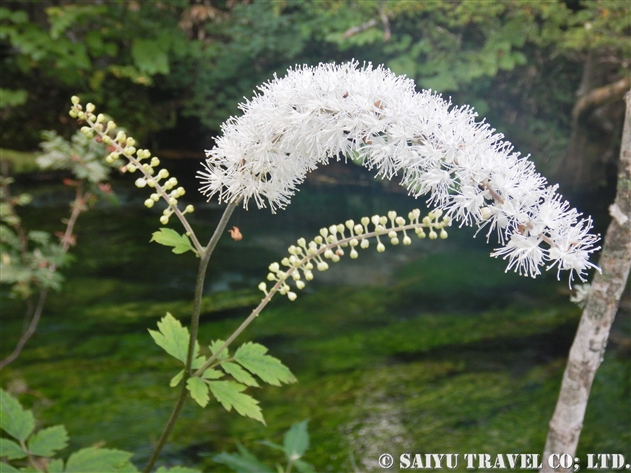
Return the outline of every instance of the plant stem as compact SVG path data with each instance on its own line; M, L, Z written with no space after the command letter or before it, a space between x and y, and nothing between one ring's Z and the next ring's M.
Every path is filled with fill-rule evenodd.
M240 201L228 204L207 246L200 254L200 259L195 288L193 312L192 313L190 331L190 337L184 374L182 381L182 387L169 418L146 466L143 471L145 473L150 473L175 424L183 406L188 392L186 385L187 380L190 376L195 347L197 343L197 338L205 278L209 262L213 252L233 212Z
M626 96L626 112L621 145L616 199L609 209L612 219L607 231L599 263L603 272L595 274L586 304L569 355L555 411L551 420L544 450L542 473L573 471L572 468L554 468L545 461L552 453L575 455L582 427L591 388L597 369L602 362L609 334L631 267L631 91Z
M18 356L26 343L35 332L43 310L44 304L46 300L48 292L47 288L41 291L35 311L27 329L23 334L11 355L7 357L0 362L0 369L4 368L7 365L15 360Z
M37 305L34 311L27 328L24 332L14 350L11 354L0 362L0 370L15 360L20 354L26 343L35 332L42 314L44 306L48 293L48 288L44 288L40 293ZM79 215L84 208L90 193L83 194L82 186L78 186L75 199L72 205L72 211L65 230L64 234L61 239L62 249L62 253L67 253L72 241L74 227ZM22 243L22 252L23 262L27 264L27 244L28 240L24 231L21 225L18 222L15 226ZM49 267L50 274L54 273L57 268L55 264L51 264ZM10 196L8 186L5 189L5 196ZM28 306L25 320L29 318L30 311ZM11 211L16 215L11 203L10 205Z

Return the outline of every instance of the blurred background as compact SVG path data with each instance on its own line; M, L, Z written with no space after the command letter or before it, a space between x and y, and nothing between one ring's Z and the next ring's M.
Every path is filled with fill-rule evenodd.
M470 104L524 154L531 154L538 168L580 211L593 216L598 231L604 233L609 221L607 210L615 195L616 170L624 110L622 98L631 85L631 10L627 1L423 1L419 0L121 1L4 1L0 10L0 153L4 172L14 177L13 193L29 192L33 202L18 209L24 229L62 231L74 191L63 183L67 170L40 170L35 162L44 129L69 139L79 126L68 114L72 94L95 104L162 160L188 191L184 200L197 206L191 222L206 241L222 213L220 206L197 195L195 175L220 126L260 84L296 65L355 60L382 64L451 99L455 105ZM380 471L376 463L379 453L541 453L567 355L581 312L569 301L570 289L552 273L535 280L504 273L505 263L487 257L494 245L467 228L452 228L447 241L418 243L377 254L369 250L320 274L294 304L276 300L240 339L261 341L296 374L299 384L252 393L261 403L268 427L226 412L217 403L203 410L189 402L162 460L224 472L211 458L218 452L235 450L237 440L271 464L279 460L256 440L279 441L290 424L310 418L311 446L305 459L321 471ZM73 449L98 443L135 452L134 462L144 463L170 412L175 393L167 384L178 368L153 342L147 332L167 310L187 322L197 263L192 254L178 256L148 240L159 225L160 209L145 209L146 190L134 188L132 176L116 175L110 181L115 198L102 200L77 220L73 264L61 270L65 279L60 290L50 295L37 331L17 360L2 371L2 387L18 394L45 425L66 424ZM298 237L313 237L320 227L394 209L402 213L425 204L411 199L397 183L381 182L360 166L339 163L314 171L287 209L272 216L268 210L237 210L231 220L244 236L242 241L222 239L208 275L200 340L224 339L248 314L261 297L255 286L265 277L267 265L282 258ZM631 459L631 328L628 296L624 300L592 392L578 453L621 453ZM2 358L11 352L23 329L24 301L11 295L7 284L2 286Z

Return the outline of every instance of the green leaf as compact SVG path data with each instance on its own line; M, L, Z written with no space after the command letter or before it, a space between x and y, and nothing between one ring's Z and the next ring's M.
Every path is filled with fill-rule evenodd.
M229 412L233 406L239 414L259 421L265 424L258 402L250 396L242 393L247 387L243 385L232 381L210 381L208 384L212 393L215 397L224 407Z
M47 469L48 473L63 473L63 466L64 468L63 460L59 459L54 459L48 464Z
M159 74L169 74L168 49L161 41L142 39L137 38L133 40L131 53L135 63L141 71L150 75Z
M187 379L187 388L191 394L191 396L201 407L205 407L208 403L210 398L208 391L208 386L201 378L197 377Z
M299 423L293 424L291 428L285 433L284 440L284 451L288 460L292 462L297 460L303 456L309 445L309 436L307 429L308 420Z
M25 441L33 431L35 426L35 421L31 410L24 410L19 402L5 391L0 389L0 428L13 437L21 441Z
M65 473L85 473L89 472L110 473L116 473L128 464L130 459L133 454L125 451L111 449L88 447L72 454L69 458L66 465Z
M262 463L244 447L237 443L237 447L240 453L234 454L223 452L213 457L214 461L225 465L239 473L275 473L274 471Z
M182 370L172 378L169 384L170 384L170 387L174 387L178 385L183 378L184 374L184 370Z
M229 374L233 376L235 380L243 384L248 386L259 387L259 385L253 377L249 373L236 363L228 362L221 362L221 368Z
M23 450L21 446L14 442L8 439L0 438L0 457L5 457L10 460L23 458L27 456L27 453Z
M296 460L293 464L300 473L316 473L312 466L309 464L301 460Z
M196 254L198 253L193 247L189 239L185 234L181 235L174 230L169 228L162 228L158 231L153 233L150 242L154 241L165 246L173 247L172 253L179 254L185 253L188 251L192 251Z
M200 470L179 466L168 468L162 466L155 472L158 473L200 473Z
M218 339L218 340L213 341L209 347L213 355L216 354L219 349L224 344L224 340L222 340ZM221 360L225 359L229 357L229 351L226 347L217 357L216 360Z
M280 362L277 358L267 355L267 348L262 345L252 342L248 342L239 347L235 354L234 358L237 362L264 381L275 386L279 386L283 383L295 383L296 379L287 367Z
M38 456L49 457L54 455L57 450L60 450L66 447L68 443L68 435L64 425L59 425L40 430L29 439L28 444L28 448L31 453Z
M258 443L280 451L283 452L284 452L284 447L281 446L277 444L267 440L262 440L264 441L259 441Z
M159 331L148 330L150 334L158 346L162 348L169 354L185 364L188 350L188 346L190 338L188 328L182 326L181 322L168 313L157 323ZM196 359L199 351L199 346L196 342L195 352L194 356Z
M215 369L206 369L203 373L201 377L203 378L201 379L217 379L222 378L224 374L220 371Z
M20 470L16 469L16 468L9 464L4 463L0 463L2 473L21 473Z

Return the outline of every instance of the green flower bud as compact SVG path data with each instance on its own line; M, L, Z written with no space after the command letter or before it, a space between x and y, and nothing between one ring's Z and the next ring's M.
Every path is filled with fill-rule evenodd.
M103 123L105 120L105 115L101 113L97 115L97 123Z
M140 188L144 188L145 187L147 183L145 179L143 178L138 178L135 182L136 187Z
M154 201L151 199L147 199L146 201L145 199L144 205L148 208L152 208L154 204Z
M297 295L293 292L288 292L287 295L289 300L291 301L295 301L297 297Z
M432 229L429 233L429 238L433 240L437 238L438 236L438 234L433 230Z
M128 146L124 148L124 152L126 155L133 156L136 152L136 148L132 146Z
M265 282L262 282L258 285L258 289L265 293L267 296L267 287Z
M161 169L158 173L158 177L161 179L167 178L169 175L169 174L168 170L164 169Z
M362 235L364 231L362 225L356 224L353 229L356 235Z
M116 125L114 121L108 121L106 129L106 132L108 132L116 128Z
M404 218L399 216L397 217L396 217L395 221L397 225L402 226L406 223Z
M316 266L319 271L326 271L329 267L327 263L323 261L319 261Z
M135 172L137 168L136 167L133 163L130 163L126 165L126 167L127 171L131 173Z
M305 269L309 271L313 270L314 267L312 263L311 262L307 262L304 266Z
M168 224L170 218L165 215L164 215L160 217L160 222L164 225Z
M391 239L397 238L397 233L394 231L392 230L388 233L388 237Z
M156 167L160 165L160 161L159 158L155 157L154 156L151 160L150 164L152 167Z
M176 207L178 202L176 198L172 197L170 197L168 201L169 205L173 207Z
M448 237L448 233L443 229L441 229L440 234L440 238L443 239L447 239Z
M366 227L370 222L370 219L367 217L363 217L362 216L361 221L362 226Z
M69 115L73 118L77 118L78 116L78 112L74 110L70 110L69 113Z
M336 234L338 230L336 225L331 225L329 228L330 233L333 235L335 235Z
M308 282L309 281L313 280L314 277L312 272L309 270L308 270L304 272L305 278Z
M390 240L391 244L395 246L399 244L399 239L395 237Z
M273 281L277 279L275 275L271 273L268 273L267 278L269 281Z
M92 113L95 109L95 105L91 103L88 103L86 106L86 111Z
M379 220L380 225L384 226L386 225L388 220L387 217L383 216L381 216Z
M280 267L278 263L274 262L275 263L270 264L268 268L270 271L275 273L279 271L280 269Z
M423 239L426 238L426 234L422 228L417 228L415 231L415 232L419 238Z
M353 220L347 220L345 223L346 227L350 230L352 230L354 228L355 224Z
M291 276L294 281L296 281L300 280L301 277L299 271L294 271Z
M390 220L394 220L397 216L397 215L396 211L392 211L392 210L388 212L388 217Z
M314 242L318 245L321 245L323 242L323 238L321 236L317 236L314 238Z
M331 261L335 263L339 262L340 258L341 257L336 254L333 254L332 258L331 256Z
M354 238L349 241L350 246L353 247L357 246L359 243L359 241L355 238Z
M320 235L325 238L328 236L328 229L326 228L321 228L320 231Z
M296 287L301 290L305 287L305 283L301 280L297 280L299 281L296 281Z
M358 257L358 252L353 248L350 253L350 258L353 259L357 259Z
M306 248L306 240L304 238L300 238L297 240L297 244L301 247Z
M402 244L408 246L406 245L410 245L412 242L411 238L406 235L403 239Z
M440 218L442 216L443 212L443 210L439 208L433 211L433 213L436 219Z
M431 220L429 216L425 216L422 220L422 221L425 225L429 225L431 224Z
M112 142L112 140L110 136L108 135L104 135L102 138L103 143L107 145L110 145Z
M190 213L194 211L194 206L189 204L185 209L186 214L187 213Z
M338 224L336 227L338 232L343 235L344 231L344 225L342 224Z
M74 105L78 105L80 103L80 99L77 95L71 97L71 101Z
M383 252L385 251L385 247L380 241L377 246L377 251L379 252Z
M380 221L380 216L378 215L374 215L371 217L371 221L375 226L379 225Z
M334 254L332 250L331 249L327 249L324 254L324 257L328 259L332 258Z
M134 138L130 136L131 137L128 137L126 141L126 145L131 147L135 146L135 142Z
M87 126L83 126L82 128L81 126L81 132L85 135L87 136L91 131L91 128Z
M84 112L80 111L79 113L78 111L78 119L81 120L85 120L86 118L86 114Z
M361 241L360 247L363 249L367 249L369 246L369 241L366 239L365 239Z

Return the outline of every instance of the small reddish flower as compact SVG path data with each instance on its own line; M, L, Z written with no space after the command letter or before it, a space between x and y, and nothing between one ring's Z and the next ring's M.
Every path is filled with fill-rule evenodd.
M228 230L233 240L238 241L242 240L243 237L238 227L234 226L233 228Z

